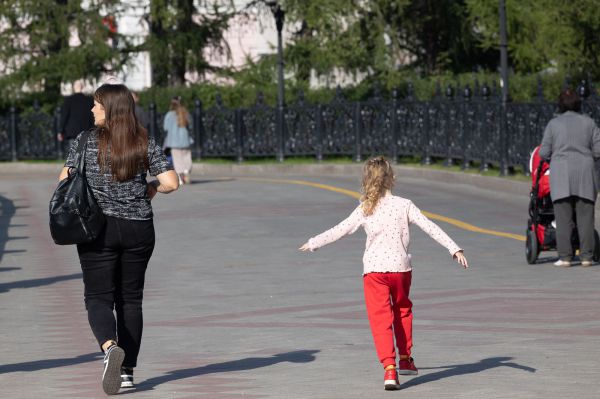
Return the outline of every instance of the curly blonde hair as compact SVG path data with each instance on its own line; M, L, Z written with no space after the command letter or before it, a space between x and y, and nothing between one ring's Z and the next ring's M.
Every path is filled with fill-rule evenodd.
M385 194L387 190L391 190L393 186L395 177L390 162L382 156L378 156L368 160L363 167L362 190L361 202L362 210L367 217L372 214L379 201Z

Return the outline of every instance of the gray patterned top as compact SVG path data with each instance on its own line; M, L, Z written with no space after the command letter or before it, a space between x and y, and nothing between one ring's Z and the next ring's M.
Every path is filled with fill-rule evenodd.
M92 130L89 136L85 156L85 172L88 184L105 215L130 220L147 220L153 218L153 214L151 204L147 194L147 183L146 178L147 172L154 176L173 169L167 160L162 150L156 143L153 137L149 137L148 148L149 171L141 171L133 179L123 182L115 181L110 172L110 150L109 157L108 173L103 173L97 160L98 152L98 134L96 130ZM77 148L82 134L79 134L72 144L64 167L74 167L77 157Z

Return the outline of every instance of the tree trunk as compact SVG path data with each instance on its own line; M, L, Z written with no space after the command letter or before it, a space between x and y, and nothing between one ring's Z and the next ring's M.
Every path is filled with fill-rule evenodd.
M188 48L187 43L183 42L175 43L172 56L171 79L171 83L174 85L182 85L186 82L185 75L187 68L187 56ZM195 10L193 0L177 0L178 12L177 33L182 34L190 33L193 31L194 25L192 18Z
M149 24L150 32L150 36L148 49L150 56L152 81L152 85L163 87L169 84L168 76L169 72L168 67L169 63L168 46L167 42L168 40L167 33L159 16L165 12L162 2L151 1L150 18Z
M58 73L53 74L51 73L44 77L44 90L50 99L58 99L61 95L61 90L62 76ZM58 54L62 50L69 47L68 42L69 38L64 36L60 36L60 31L55 24L54 26L55 33L53 31L51 37L56 37L56 40L48 44L48 54ZM68 2L68 0L55 0L57 10L64 9ZM70 21L72 18L68 18Z

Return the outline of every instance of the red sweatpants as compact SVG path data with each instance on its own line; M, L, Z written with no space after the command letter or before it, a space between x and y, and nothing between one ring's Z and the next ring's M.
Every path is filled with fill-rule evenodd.
M394 343L394 335L399 354L410 356L412 345L412 303L409 298L409 293L411 284L412 272L378 273L368 273L363 278L366 307L369 321L378 357L383 366L396 365L396 353Z

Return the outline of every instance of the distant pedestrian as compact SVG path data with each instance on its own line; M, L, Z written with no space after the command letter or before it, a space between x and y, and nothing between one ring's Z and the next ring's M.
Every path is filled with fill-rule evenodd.
M440 244L447 248L454 259L465 268L469 266L461 248L435 224L422 214L420 210L408 199L392 195L391 191L395 179L391 164L383 157L375 157L366 162L363 170L361 202L350 216L334 227L308 240L299 250L312 251L354 232L362 225L367 235L366 247L363 258L363 275L364 291L367 313L378 357L384 368L384 389L389 390L399 389L398 374L407 375L416 375L418 371L411 356L412 342L412 303L409 298L412 276L411 256L408 252L409 244L409 226L414 223ZM399 355L399 371L396 370L396 350L394 344L394 336Z
M150 117L148 113L139 103L139 97L137 93L136 92L132 92L133 97L135 102L135 113L138 120L143 127L149 132L150 132Z
M91 109L94 105L92 97L87 95L83 94L84 85L82 80L78 80L73 83L73 88L74 94L65 97L61 110L58 133L57 137L58 141L62 143L63 152L68 151L71 147L72 141L83 131L88 130L94 126L94 121Z
M554 265L564 267L571 266L573 255L572 234L575 224L573 216L575 214L580 246L581 266L591 266L595 242L594 237L595 203L598 191L598 181L593 161L600 158L600 131L593 119L581 113L581 99L575 91L567 89L560 93L558 101L560 114L551 120L546 127L539 152L540 157L550 162L550 187L556 222L556 240L559 259Z
M185 107L181 102L181 97L175 97L171 100L170 111L165 115L163 127L166 133L164 144L164 148L169 148L175 170L179 175L182 183L186 184L190 183L190 175L192 168L192 162L191 145L194 143L191 135L192 124L192 120L189 113Z
M105 355L102 382L104 391L108 394L116 394L120 387L133 387L133 369L137 364L143 328L142 302L146 269L154 248L155 238L151 201L157 192L168 193L178 189L178 177L166 160L161 148L139 123L135 117L133 97L127 87L121 84L104 84L97 89L94 96L93 114L96 126L88 136L85 156L85 176L96 200L106 218L104 230L94 242L76 245L83 275L85 301L90 327ZM76 161L80 134L74 141L59 179L64 180ZM148 173L158 179L148 183L146 179Z

